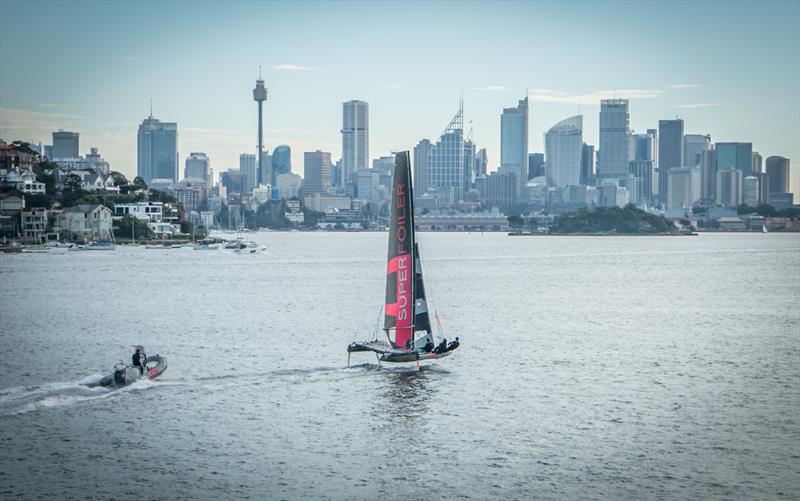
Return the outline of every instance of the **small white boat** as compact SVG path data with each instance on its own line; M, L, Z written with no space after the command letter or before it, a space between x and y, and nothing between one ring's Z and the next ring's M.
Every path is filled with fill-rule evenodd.
M102 250L106 251L115 249L115 245L113 242L106 240L93 240L86 245L85 250Z

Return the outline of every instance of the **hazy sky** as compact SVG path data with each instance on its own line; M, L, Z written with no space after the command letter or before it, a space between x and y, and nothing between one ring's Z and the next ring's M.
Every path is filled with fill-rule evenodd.
M50 144L50 133L59 128L81 132L81 154L95 145L115 169L132 176L136 169L136 128L148 114L151 97L156 119L178 122L181 164L190 151L208 152L215 172L237 166L239 153L256 151L256 108L251 92L261 64L270 95L265 107L265 143L270 150L281 143L292 146L294 171L302 174L302 152L321 148L340 158L341 102L357 98L370 103L370 158L413 147L422 138L436 139L457 109L460 92L477 146L488 148L491 171L499 164L500 112L529 92L532 108L530 128L531 151L542 151L543 132L561 119L582 112L585 142L597 145L599 99L613 96L629 98L632 129L656 128L658 119L683 117L686 133L711 133L713 141L750 141L763 156L782 155L791 158L793 190L800 193L800 2L485 2L268 3L264 2L0 2L0 8L0 136L5 140L23 139Z

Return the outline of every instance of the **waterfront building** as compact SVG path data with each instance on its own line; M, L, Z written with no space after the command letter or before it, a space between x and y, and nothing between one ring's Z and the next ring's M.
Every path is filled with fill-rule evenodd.
M529 153L528 158L528 180L545 175L545 157L544 153L539 153L535 152L533 153Z
M581 184L581 163L583 151L583 144L582 133L583 127L581 114L563 120L549 129L545 135L545 141L546 161L545 166L547 181L549 185L561 188L568 186Z
M516 184L518 177L517 172L499 170L491 173L485 178L481 201L484 207L490 208L493 207L505 208L518 203L518 190Z
M302 185L302 179L300 175L289 172L280 174L277 177L277 188L281 198L286 199L294 198L299 196Z
M103 239L110 239L112 230L113 218L111 210L104 205L94 204L81 204L63 209L60 220L60 226L63 232L71 238L81 240L89 240L94 238Z
M369 168L369 112L368 103L357 100L352 100L343 103L342 133L342 171L344 184L350 184L354 182L355 174L358 170Z
M52 151L52 158L56 159L77 158L79 157L79 133L60 130L52 133L53 148Z
M428 165L427 180L428 190L436 190L440 195L440 201L449 206L453 206L463 199L467 188L463 186L464 178L463 172L464 162L463 111L464 106L460 105L458 110L435 144L430 149L427 161Z
M738 142L719 142L715 144L716 165L718 171L734 168L741 172L742 179L751 173L752 165L752 143Z
M521 200L525 198L525 188L528 176L528 134L529 112L527 95L523 100L519 101L516 107L504 108L501 117L501 168L514 172L517 177L516 185L519 192L517 196Z
M780 210L789 208L794 205L793 193L787 192L779 193L773 192L769 194L769 204L775 208Z
M687 134L683 136L683 158L682 167L695 167L700 161L699 157L702 152L711 150L711 136L707 134Z
M317 193L321 194L326 192L327 188L331 186L331 153L317 150L315 152L304 152L304 195L307 196Z
M596 171L596 178L601 179L623 178L628 176L628 152L629 116L628 109L629 101L625 99L606 99L601 101L601 107L599 117L599 147Z
M163 202L136 202L132 203L123 203L114 205L114 217L122 217L126 215L150 222L161 222L163 218Z
M674 120L659 120L658 141L658 173L659 177L658 190L658 199L662 204L667 205L668 197L668 191L669 171L673 168L678 168L682 166L683 158L683 145L684 123L682 119L676 119Z
M257 172L254 173L255 177L248 183L251 190L263 182L267 181L262 176L264 168L263 126L263 102L267 100L267 96L268 92L264 82L259 74L259 78L256 81L256 86L253 90L253 98L258 104L258 145L257 143L258 167ZM270 185L274 185L275 181L274 174L268 179Z
M22 210L20 216L20 220L21 236L24 241L31 242L43 242L45 239L48 221L48 211L44 208L31 208L26 210Z
M177 182L178 176L177 129L177 123L171 122L162 122L153 117L152 114L139 125L137 139L137 175L143 178L149 186L153 179L168 179Z
M716 204L724 207L735 208L742 204L742 171L732 167L730 168L717 171L716 194Z
M742 199L744 204L754 208L760 205L760 195L759 178L755 175L744 177L743 184L743 192Z
M769 193L786 193L790 191L790 159L780 156L771 156L766 159L766 172L768 179L768 189Z
M207 182L211 179L209 177L210 169L210 161L207 155L201 152L191 152L185 161L184 178L201 179Z
M242 153L239 157L239 172L241 176L241 195L247 195L251 194L253 189L257 187L257 175L256 162L257 158L255 154Z
M415 218L415 223L420 230L455 230L462 231L467 230L506 231L509 229L508 218L498 210L488 212L463 214L463 213L434 215L432 214L422 215ZM514 183L516 183L516 175L507 172L505 175L512 178Z
M341 196L324 195L320 193L314 193L310 195L304 195L304 203L305 207L312 211L319 212L324 212L331 209L336 209L340 210L345 209L351 209L353 200L349 197Z
M700 170L688 167L671 168L668 175L668 181L666 205L666 209L687 208L691 208L693 204L699 197Z

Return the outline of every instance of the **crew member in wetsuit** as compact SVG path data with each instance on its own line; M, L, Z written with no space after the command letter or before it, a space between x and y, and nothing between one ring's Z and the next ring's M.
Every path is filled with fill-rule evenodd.
M446 338L443 338L442 342L434 349L434 353L440 354L445 352L446 350L447 352L447 342Z
M139 368L140 374L144 373L146 362L146 356L141 348L137 348L135 352L132 357L132 365Z
M430 352L434 350L434 344L431 338L429 338L426 344L423 349L425 351Z
M446 351L450 351L456 349L460 345L458 337L456 337L454 341L448 344Z

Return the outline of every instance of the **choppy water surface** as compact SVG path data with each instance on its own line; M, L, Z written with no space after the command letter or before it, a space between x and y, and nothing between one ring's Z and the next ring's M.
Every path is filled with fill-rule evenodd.
M0 361L0 498L77 498L492 499L674 499L798 499L800 492L800 238L796 235L704 235L692 238L511 238L498 234L421 234L426 279L448 337L461 336L462 348L451 357L422 367L377 367L373 356L354 353L352 368L346 368L346 344L373 335L383 297L386 234L261 233L254 236L268 251L257 255L121 247L115 251L0 256ZM169 358L169 370L156 382L139 382L120 390L87 387L139 343Z

